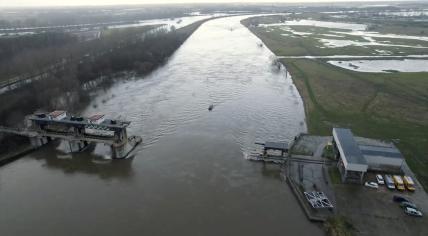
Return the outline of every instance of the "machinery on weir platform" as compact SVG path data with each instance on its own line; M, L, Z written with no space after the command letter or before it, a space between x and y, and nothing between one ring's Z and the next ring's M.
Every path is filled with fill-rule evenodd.
M68 115L66 111L54 111L49 113L36 113L26 117L26 128L22 129L16 128L0 127L0 132L12 133L25 136L28 136L33 147L39 147L54 139L61 139L67 141L71 152L77 152L81 151L91 143L102 143L110 146L112 151L113 158L126 158L130 151L142 142L142 138L138 136L134 136L128 137L126 128L130 125L130 121L106 119L105 115L98 114L87 118ZM132 146L130 150L126 148Z

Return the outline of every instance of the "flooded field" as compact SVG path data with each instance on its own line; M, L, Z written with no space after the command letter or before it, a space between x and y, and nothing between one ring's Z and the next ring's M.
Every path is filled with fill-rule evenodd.
M340 22L329 22L325 21L309 20L293 20L289 21L286 21L283 23L263 24L259 25L263 27L280 26L284 26L282 25L289 26L294 26L298 25L303 26L309 26L320 27L331 28L349 30L366 30L367 26L364 24L359 24Z
M164 25L169 28L173 27L177 29L189 25L198 21L210 18L223 16L227 16L229 14L223 13L215 13L217 14L196 15L192 16L180 17L176 18L160 19L146 20L140 21L137 23L130 24L114 25L107 27L110 28L123 28L136 27L148 25L157 25L161 24Z
M357 23L350 23L345 20L335 22L304 19L297 20L286 20L282 22L272 23L266 23L260 24L257 26L269 33L275 33L281 35L284 40L302 40L306 43L310 43L312 47L315 47L319 53L325 54L336 53L336 50L329 49L340 49L347 48L347 51L353 51L357 53L358 48L368 56L373 55L392 55L417 54L427 52L428 46L428 37L421 35L421 36L401 34L386 33L382 33L368 30L370 25ZM286 17L289 15L283 15L280 17Z
M1 167L0 178L0 205L3 213L0 217L0 235L7 235L191 235L282 235L286 232L292 235L323 235L323 231L316 225L308 222L303 212L285 183L281 181L277 167L250 162L244 159L244 153L252 149L255 141L289 141L300 132L306 132L305 115L301 98L290 77L283 67L272 66L273 53L265 47L260 47L258 39L240 23L244 16L213 20L205 23L185 42L163 67L146 77L135 77L117 84L99 93L84 111L84 115L103 112L110 117L127 119L132 122L129 131L130 135L141 135L144 139L132 158L121 161L110 161L102 146L91 148L80 154L66 155L54 145L47 146L8 165ZM213 105L213 111L208 111L209 105Z
M89 31L100 30L103 28L111 29L122 28L128 28L144 26L151 25L163 25L167 28L175 27L176 29L181 28L196 22L202 20L214 17L225 16L230 15L227 13L217 13L213 14L193 15L183 17L159 19L143 20L136 22L132 23L114 22L94 24L67 25L50 26L40 27L13 28L8 28L0 29L0 37L20 36L41 33L48 31L55 30L63 30L75 33L87 32Z
M428 72L428 60L403 59L405 60L366 60L334 61L327 61L331 64L345 69L361 72L381 72L385 73L390 72Z
M377 41L372 39L371 38L366 40L368 41L364 42L351 40L333 39L324 39L322 38L318 40L323 44L323 48L337 48L349 46L365 47L366 46L384 46L393 47L397 47L424 48L428 48L428 47L417 46L407 45L391 44L375 42ZM376 50L379 52L388 54L389 52L390 51L382 50Z

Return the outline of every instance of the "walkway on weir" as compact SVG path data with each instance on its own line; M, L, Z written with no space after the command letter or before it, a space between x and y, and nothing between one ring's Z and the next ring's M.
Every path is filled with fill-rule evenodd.
M90 143L102 143L108 145L112 148L113 154L116 158L124 158L127 154L127 145L129 140L135 146L142 142L142 138L136 136L128 137L126 128L130 125L129 121L105 119L104 115L98 114L88 118L77 116L68 115L66 111L56 111L49 113L39 113L27 116L26 120L27 128L9 127L0 126L0 132L24 136L29 137L31 145L35 148L39 147L54 139L61 139L69 142L70 152L77 152L82 150Z

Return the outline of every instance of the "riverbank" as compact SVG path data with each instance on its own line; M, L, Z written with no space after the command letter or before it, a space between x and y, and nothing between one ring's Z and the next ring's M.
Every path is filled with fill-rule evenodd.
M319 135L329 135L333 126L350 127L357 135L372 138L394 141L406 158L407 162L415 173L425 189L428 189L428 175L425 171L428 167L428 161L426 157L428 153L428 108L428 84L426 80L428 73L365 73L348 70L328 64L324 59L307 59L283 58L279 60L285 65L304 101L307 125L309 133ZM286 44L284 39L276 36L277 32L267 30L260 27L249 27L249 22L242 22L274 52L285 52L290 49Z

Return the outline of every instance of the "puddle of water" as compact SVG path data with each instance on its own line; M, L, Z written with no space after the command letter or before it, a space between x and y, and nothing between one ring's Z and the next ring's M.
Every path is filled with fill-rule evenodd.
M380 12L379 15L392 16L408 17L423 16L428 16L428 10L424 10L422 11L390 11Z
M260 26L264 27L277 26L312 26L319 27L332 28L348 30L366 30L367 26L368 25L362 24L349 23L335 22L322 21L310 20L294 20L290 21L287 21L283 23L264 24L260 24Z
M362 31L358 31L344 32L336 31L331 33L343 34L348 35L365 37L380 38L402 39L408 39L415 40L428 41L428 37L420 36L401 35L395 34L381 34L377 32Z
M428 58L428 55L408 55L404 56L384 55L367 55L363 56L347 55L333 55L329 56L279 56L276 58L281 58L300 59L326 59L345 58L404 58Z
M375 72L386 73L394 71L401 72L428 72L428 60L405 59L403 60L367 60L335 61L328 61L328 63L345 69L361 72Z
M343 38L346 36L341 35L329 34L320 34L324 36L331 37Z
M351 40L330 39L317 38L325 47L330 48L334 48L350 46L358 46L362 47L369 46L379 46L394 47L415 48L428 48L428 47L418 46L407 45L395 44L380 43L370 38L365 39L369 41L367 42L363 42Z
M296 31L292 29L289 27L280 27L280 29L287 32L288 33L282 34L280 35L293 37L296 36L304 36L311 35L314 33L308 32L302 32Z

